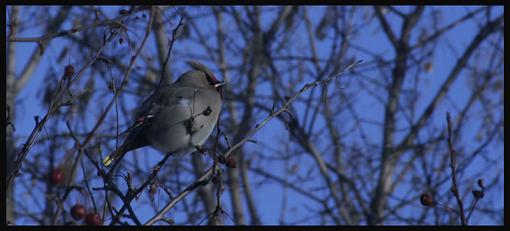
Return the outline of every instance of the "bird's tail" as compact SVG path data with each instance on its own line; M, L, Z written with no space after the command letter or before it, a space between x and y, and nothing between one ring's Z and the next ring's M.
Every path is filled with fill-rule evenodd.
M121 158L125 153L135 149L149 145L147 141L144 136L142 136L138 133L132 134L134 133L130 133L130 134L123 143L122 145L121 145L114 151L104 158L103 163L106 166L110 165L113 162Z
M103 159L103 162L104 166L108 166L114 161L118 159L124 155L128 150L126 149L126 145L125 143L123 144L107 156Z

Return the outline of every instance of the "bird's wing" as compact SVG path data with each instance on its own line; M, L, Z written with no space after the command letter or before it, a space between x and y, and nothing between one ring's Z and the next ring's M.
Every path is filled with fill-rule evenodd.
M163 85L159 90L155 92L143 101L140 107L137 111L135 115L135 120L133 124L120 135L129 133L136 132L136 133L141 130L141 128L145 127L151 124L153 120L155 114L161 111L164 106L168 106L170 102L164 98L172 98L172 96L175 92L174 91L175 87L168 85Z
M207 89L179 86L173 86L167 90L168 93L156 100L151 111L155 111L154 118L160 120L160 114L165 114L165 124L170 124L174 123L185 122L187 127L187 133L191 135L205 127L211 127L211 124L215 125L221 106L221 100L217 92ZM160 110L165 110L164 113Z
M221 105L221 100L219 95L217 92L206 89L201 89L196 92L195 97L195 102L194 109L194 120L197 124L193 128L193 130L201 129L202 125L208 126L209 123L215 124L220 111Z
M158 121L158 124L164 124L166 128L181 123L185 123L187 134L192 134L204 128L209 128L215 125L221 106L221 100L216 92L206 89L197 88L175 85L166 85L157 92L146 99L142 104L137 114L136 120L131 127L127 129L125 133L138 133L155 121ZM150 128L153 130L159 128Z
M202 145L207 139L211 133L218 119L221 107L221 101L220 96L217 91L206 89L197 89L194 94L193 117L190 127L191 141L192 145L198 146Z
M203 90L198 88L186 87L175 85L171 88L172 93L155 101L155 106L162 108L154 115L152 125L143 128L142 132L154 147L164 153L171 152L177 152L183 148L187 149L191 144L195 144L190 139L193 135L204 123L198 114L201 114L205 108L201 107L199 101L203 100Z

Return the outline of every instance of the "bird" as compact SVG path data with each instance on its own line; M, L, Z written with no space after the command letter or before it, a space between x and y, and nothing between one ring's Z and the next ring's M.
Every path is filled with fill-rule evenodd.
M142 103L135 116L136 120L124 133L128 136L120 146L103 159L103 165L108 166L127 152L147 146L151 146L163 154L184 154L192 152L196 149L203 150L202 146L207 140L216 125L222 105L222 88L225 83L218 80L212 72L203 64L195 61L186 61L192 69L184 73L172 84L164 83L158 88Z

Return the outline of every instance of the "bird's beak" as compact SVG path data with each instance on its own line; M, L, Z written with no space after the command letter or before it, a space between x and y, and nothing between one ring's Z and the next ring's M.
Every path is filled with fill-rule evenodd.
M226 84L225 82L219 82L221 83L217 83L213 85L215 88L218 88Z

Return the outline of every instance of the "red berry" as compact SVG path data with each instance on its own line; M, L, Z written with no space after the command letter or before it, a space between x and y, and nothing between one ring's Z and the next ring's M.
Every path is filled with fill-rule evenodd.
M60 168L56 168L52 170L50 179L52 184L57 185L63 183L64 178L62 170Z
M72 217L76 220L80 220L84 218L86 214L86 210L84 206L80 204L75 204L71 209L71 213Z
M85 219L85 223L88 225L98 226L102 224L102 222L101 218L99 214L95 212L94 212L87 214L87 215Z
M231 157L227 157L225 161L226 161L226 163L227 167L232 168L236 168L236 161L235 159Z

